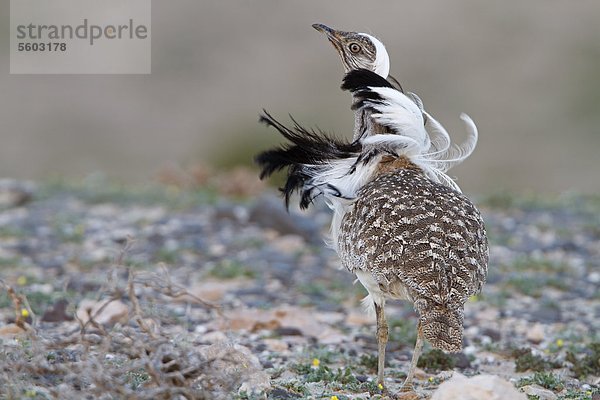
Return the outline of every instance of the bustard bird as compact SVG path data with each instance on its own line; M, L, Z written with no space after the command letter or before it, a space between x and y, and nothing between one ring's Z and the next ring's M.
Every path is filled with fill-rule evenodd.
M384 366L388 329L384 312L385 299L402 299L412 301L419 315L417 341L403 390L411 390L414 372L425 338L436 348L448 351L460 351L462 344L464 304L470 296L480 291L487 273L488 251L485 230L480 214L467 197L435 178L445 172L438 169L437 160L428 154L427 132L424 128L423 115L415 104L380 75L366 69L355 69L345 75L342 88L353 93L355 109L369 112L373 121L385 127L392 133L371 135L349 143L326 136L320 131L306 130L297 123L289 129L265 112L260 120L277 129L291 143L259 154L255 160L262 168L261 179L278 170L287 169L288 177L282 190L287 204L292 193L299 190L301 208L307 208L317 195L322 195L332 210L331 243L346 268L355 275L369 293L364 303L374 308L377 318L378 356L378 382L384 385Z
M386 79L400 91L405 93L399 82L389 74L390 68L390 61L388 53L383 43L378 39L369 34L356 32L348 32L334 29L322 24L312 24L313 28L320 32L325 34L336 50L342 62L345 72L357 69L366 69L374 72ZM425 150L429 155L431 162L436 164L437 169L445 173L451 168L468 158L474 150L478 139L478 134L475 124L466 114L461 114L468 136L462 144L452 144L448 133L444 127L424 109L424 105L419 96L409 91L406 96L413 101L422 112L425 128L428 134L425 140L429 140L429 145ZM370 117L371 110L367 108L357 108L355 114L354 141L375 134L390 133L389 129L384 125L379 124ZM444 174L437 177L444 183L459 191L461 190L456 183Z

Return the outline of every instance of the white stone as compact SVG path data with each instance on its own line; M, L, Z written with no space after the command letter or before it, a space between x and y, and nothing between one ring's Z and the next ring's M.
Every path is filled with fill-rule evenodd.
M204 325L197 325L194 330L197 333L202 334L206 333L208 328Z
M542 324L537 323L534 325L528 330L526 336L527 340L535 344L538 344L542 342L545 336L544 327Z
M520 392L509 382L497 376L491 375L480 375L468 378L461 374L455 373L451 379L442 383L432 396L430 400L527 400L526 394Z
M208 360L213 360L212 367L218 370L225 376L235 376L239 377L239 392L245 392L251 395L267 392L271 387L270 380L270 376L262 370L262 367L257 357L253 355L249 349L240 345L228 343L217 343L209 346L201 347L198 351Z
M220 343L225 342L227 341L227 337L224 332L218 331L213 331L205 334L201 337L201 341L203 342L210 343Z
M528 385L522 387L521 390L527 395L532 396L536 396L540 400L556 400L558 396L551 391L540 386L536 385Z
M96 301L88 299L84 299L80 303L76 313L76 317L82 324L86 324L92 317L96 323L107 326L112 326L119 322L125 323L128 320L129 312L128 306L120 300L116 300L112 301L108 299L106 300Z
M588 275L587 280L592 283L600 283L600 272L593 272Z
M288 344L285 342L281 340L277 339L265 339L263 340L265 344L270 351L275 352L281 353L284 352L288 352Z

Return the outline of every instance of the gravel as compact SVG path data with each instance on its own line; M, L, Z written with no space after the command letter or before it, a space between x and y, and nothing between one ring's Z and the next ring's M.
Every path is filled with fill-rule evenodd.
M287 211L275 193L269 192L255 199L235 200L212 194L174 192L166 188L151 189L150 194L106 191L101 187L35 185L24 183L22 192L28 196L6 196L0 212L0 264L3 282L27 296L38 332L73 329L72 316L83 299L100 297L108 279L116 270L116 279L126 279L127 271L168 273L169 279L202 299L204 294L221 307L219 314L180 300L143 301L142 307L149 319L159 314L164 331L171 329L191 342L209 344L224 340L251 349L271 379L270 398L366 398L365 392L378 393L372 382L375 375L371 361L376 354L374 321L361 313L359 300L366 294L340 266L334 253L323 245L322 237L327 231L328 211L322 203L310 212ZM571 383L561 391L553 391L557 398L589 398L598 391L599 372L575 377L566 353L585 354L590 344L600 341L600 198L592 196L570 196L548 200L517 198L500 203L492 197L479 200L491 242L490 276L482 294L467 303L465 318L465 350L455 357L456 370L466 375L492 374L517 383L519 379L534 372L516 373L511 349L525 347L563 366L548 371ZM398 388L409 363L416 318L410 303L390 303L386 309L393 326L388 351L388 387ZM449 373L426 370L417 373L417 392L428 397ZM0 324L7 325L15 320L12 304L5 294L1 294ZM352 379L334 375L338 369L349 368ZM70 349L58 349L61 359L71 360ZM2 185L20 194L18 182ZM535 340L528 340L528 333L536 326Z

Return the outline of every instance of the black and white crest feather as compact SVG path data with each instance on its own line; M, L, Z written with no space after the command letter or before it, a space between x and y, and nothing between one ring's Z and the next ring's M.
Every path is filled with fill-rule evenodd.
M255 160L261 168L261 179L265 178L277 171L287 168L288 174L286 182L281 189L288 207L290 197L295 191L299 191L301 196L300 204L301 208L306 208L311 204L315 197L327 191L336 196L342 196L339 190L334 186L325 182L315 182L314 178L320 175L327 166L341 160L355 159L360 153L362 147L360 143L350 143L327 135L320 131L305 129L292 118L294 126L290 129L275 119L267 112L263 110L264 114L260 116L260 121L278 130L291 143L285 144L277 148L260 153Z
M300 192L300 208L307 208L317 196L323 195L331 208L345 207L343 201L354 199L359 189L373 178L382 156L405 156L422 169L426 176L435 182L442 183L458 191L458 185L445 174L448 165L461 160L470 153L455 152L457 158L444 160L441 155L448 154L446 149L440 150L440 146L448 147L448 143L435 142L436 147L432 153L433 146L425 126L424 115L429 116L422 109L422 103L409 93L410 97L401 92L385 79L371 71L359 69L351 71L344 77L342 88L353 93L355 108L368 110L374 121L389 128L392 133L371 135L351 143L328 135L319 130L310 130L303 127L292 118L293 126L288 127L278 121L265 111L259 120L276 129L289 142L276 148L260 153L255 159L261 170L261 180L278 171L287 169L287 180L281 189L288 207L292 193ZM439 122L435 127L445 134ZM432 117L428 123L438 123Z

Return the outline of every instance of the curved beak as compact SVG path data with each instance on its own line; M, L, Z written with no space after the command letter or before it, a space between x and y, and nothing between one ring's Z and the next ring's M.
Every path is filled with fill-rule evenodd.
M318 24L316 23L311 26L316 30L319 31L319 32L329 34L334 32L335 31L331 28L323 24Z
M340 40L343 35L344 37L344 32L333 29L323 24L313 24L312 27L316 30L320 32L325 34L330 41L335 45L340 43Z

